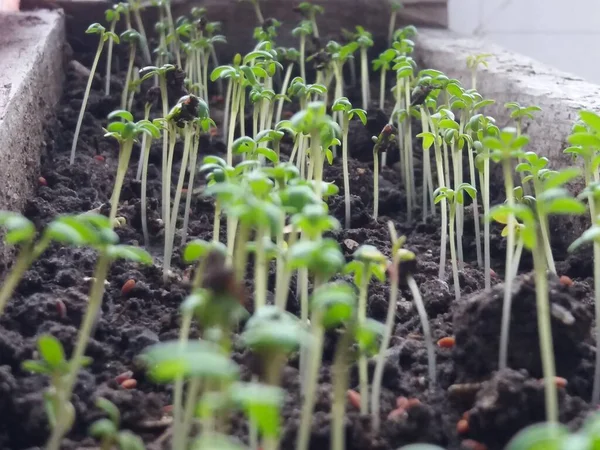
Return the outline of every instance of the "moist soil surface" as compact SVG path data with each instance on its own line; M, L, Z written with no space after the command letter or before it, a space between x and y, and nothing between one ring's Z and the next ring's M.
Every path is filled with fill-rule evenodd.
M444 280L438 278L440 234L439 214L423 221L417 207L410 222L405 210L405 193L398 170L385 166L380 177L380 219L373 220L372 137L388 122L384 114L373 109L367 128L354 122L350 132L352 213L351 228L333 233L349 261L356 243L374 245L389 256L388 220L392 220L418 258L416 280L422 293L435 341L448 335L457 338L454 348L436 347L437 383L433 386L427 375L427 358L420 322L408 288L402 288L391 346L387 353L382 392L382 428L376 435L371 431L369 417L362 416L350 402L347 406L346 426L347 450L390 450L414 442L431 442L448 449L501 449L518 430L545 417L535 310L535 285L530 273L531 259L525 254L515 286L511 328L509 369L497 372L498 342L502 304L502 287L496 274L491 294L484 292L484 271L477 267L472 209L467 208L464 240L465 266L460 275L462 299L455 301L449 260ZM94 404L96 397L104 397L116 403L122 413L122 426L141 435L149 448L165 448L172 389L149 381L136 358L147 346L177 337L180 321L178 308L189 291L188 274L176 248L173 277L163 283L161 261L163 237L159 216L161 145L152 147L149 173L149 226L155 265L147 267L120 261L113 264L108 278L101 315L86 352L94 362L80 373L73 398L77 419L62 448L67 449L92 448L98 444L86 435L89 425L102 415ZM85 308L96 257L94 251L52 245L25 276L0 319L0 448L10 450L44 447L49 431L42 397L49 380L23 371L20 363L35 356L37 336L48 332L58 338L70 355ZM106 205L111 194L118 156L118 144L102 136L107 114L119 106L121 87L119 76L115 77L112 96L103 96L100 77L95 81L81 133L74 166L69 165L69 153L86 78L70 67L56 121L50 124L42 158L41 180L35 195L28 201L24 214L40 228L59 214L81 213ZM551 224L559 274L575 279L572 285L550 275L553 328L558 375L567 379L566 387L560 387L561 420L576 429L591 410L590 400L595 351L592 337L593 311L591 284L592 259L588 253L566 257L567 242L560 242L560 224ZM327 336L312 429L311 450L329 448L331 378L329 369L334 350L334 336ZM128 223L117 231L123 244L143 244L140 210L140 183L134 180L139 150L137 146L121 196L119 215L125 217ZM283 412L285 425L281 449L294 449L301 402L297 359L290 360L282 378L287 393ZM193 194L188 238L212 239L213 203L200 194ZM389 289L387 283L370 283L368 316L384 322L388 303ZM329 199L330 211L343 223L344 208L341 161L325 169L325 179L340 186L340 194ZM492 267L502 274L505 244L493 226ZM200 155L222 154L225 148L220 135L206 136L201 143ZM238 347L232 358L242 366L242 379L251 379L252 356ZM132 389L122 388L114 378L130 370L138 385ZM246 440L247 425L238 414L232 418L232 432ZM299 308L293 280L287 308L296 314ZM398 397L418 399L403 411L395 410ZM212 117L220 124L222 106L216 102L211 105ZM137 284L126 296L120 292L124 283L132 278ZM357 389L356 368L351 369L350 388ZM460 418L468 419L468 429L456 430ZM79 55L78 60L89 66L90 55ZM141 118L143 104L137 101L136 118ZM415 163L418 186L420 182L419 161ZM493 188L501 197L502 185ZM388 162L398 159L390 152Z

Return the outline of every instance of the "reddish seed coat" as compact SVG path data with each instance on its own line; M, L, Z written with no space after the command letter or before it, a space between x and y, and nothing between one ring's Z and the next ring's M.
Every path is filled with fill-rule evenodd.
M56 300L56 304L55 304L57 311L58 314L61 319L65 318L67 314L67 310L66 306L62 300Z
M125 389L135 389L137 385L137 380L136 380L132 378L126 380L121 383L121 387L122 387Z
M437 341L437 345L442 348L453 348L455 345L455 338L451 336L446 337L442 338L441 339Z
M96 161L103 162L105 161L105 157L102 155L95 155L94 158Z
M163 408L163 413L167 414L171 414L173 410L173 405L165 405Z
M397 398L396 403L397 408L405 409L408 405L409 401L407 397L402 396Z
M412 398L408 400L406 409L407 408L408 409L421 404L420 400L416 398Z
M467 420L463 419L462 419L457 422L457 427L456 427L458 435L459 434L464 434L468 433L469 429L469 423Z
M210 129L209 134L214 137L218 135L218 128L214 127L213 127L211 128Z
M487 450L487 449L486 445L480 442L470 439L466 439L461 442L463 448L471 450Z
M38 180L39 185L43 186L47 186L48 185L47 180L43 177L39 177Z
M468 410L464 412L461 418L462 419L467 420L468 422L470 415L470 410Z
M490 269L490 273L491 277L496 278L497 276L496 272L492 269Z
M282 115L283 115L283 117L288 119L292 117L293 115L294 114L290 111L284 111Z
M359 393L353 390L348 390L347 393L347 397L350 404L355 408L359 410L361 402L361 398Z
M566 387L568 383L566 379L565 378L556 376L555 379L555 383L558 388L566 388Z
M120 374L115 377L115 381L120 385L127 380L131 379L133 375L133 372L131 371L127 371Z
M136 282L134 281L136 280L130 279L126 281L122 287L121 291L123 295L127 295L135 286Z
M574 283L572 279L569 277L565 275L562 275L559 280L560 284L564 286L569 287L573 286Z
M387 418L390 420L392 420L398 417L401 417L406 415L406 411L402 408L396 408L389 413Z

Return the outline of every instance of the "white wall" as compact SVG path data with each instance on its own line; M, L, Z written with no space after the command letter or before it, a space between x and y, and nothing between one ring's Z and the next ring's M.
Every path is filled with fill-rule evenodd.
M560 69L580 76L594 83L600 83L600 0L449 0L449 28L459 33L471 34L554 66Z

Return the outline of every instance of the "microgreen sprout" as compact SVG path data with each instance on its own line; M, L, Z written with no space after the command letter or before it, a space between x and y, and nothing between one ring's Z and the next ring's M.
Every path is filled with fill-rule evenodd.
M469 55L467 58L467 67L471 73L471 89L477 89L477 71L479 66L488 67L488 60L494 55L487 53L479 53L481 54Z
M390 19L388 29L388 45L391 46L394 38L394 34L396 30L396 21L398 13L403 9L403 5L401 1L394 0L390 2L391 13L390 11Z
M305 66L306 56L306 42L307 36L311 36L313 29L311 22L307 20L303 20L298 26L292 30L292 35L299 38L299 56L300 72L300 76L302 80L306 80L306 70Z
M111 70L113 49L114 42L119 43L119 39L114 39L116 26L120 19L121 14L125 13L126 4L122 3L118 3L111 8L105 11L105 19L110 25L108 44L106 68L105 85L105 95L108 96L110 95Z
M519 231L525 248L532 252L534 261L535 284L538 328L542 366L544 378L546 417L548 422L558 423L558 399L555 378L556 374L551 326L551 320L547 273L547 263L543 245L541 245L540 220L540 212L543 217L553 214L558 215L577 215L585 213L586 208L581 202L571 196L562 185L571 180L574 174L571 169L565 169L554 174L545 181L545 185L543 190L536 200L535 211L530 205L513 203L510 207L508 203L495 207L491 212L492 217L497 214L504 215L511 215L522 224ZM503 316L503 327L501 331L501 351L506 359L507 345L507 331L508 325L505 325ZM585 240L577 242L576 247ZM514 276L512 272L506 276Z
M369 108L370 102L370 85L369 76L368 53L368 49L374 45L372 34L360 26L356 26L356 41L358 44L360 49L361 67L361 81L362 103L362 108L366 110Z
M304 400L302 405L300 422L295 449L300 450L308 450L309 444L311 427L313 420L313 411L316 397L319 370L321 365L324 339L326 330L335 328L348 319L356 300L354 289L350 285L343 283L328 283L317 287L312 295L311 306L311 336L310 355ZM339 397L336 412L338 417L334 419L338 428L340 424L339 409Z
M116 217L121 190L127 171L134 143L139 135L143 133L149 134L153 138L158 138L160 135L160 131L155 125L148 121L133 122L133 115L127 111L119 110L109 114L108 120L118 119L122 120L111 122L107 127L105 137L110 137L115 138L118 142L120 147L119 152L119 160L113 192L110 201L111 205L110 216L110 223L114 224Z
M366 111L357 108L353 108L347 97L343 97L337 99L332 106L332 111L339 111L342 115L342 121L341 125L342 131L342 152L343 166L344 188L345 210L345 227L350 228L351 213L350 194L350 187L348 161L348 138L350 123L354 116L358 117L366 127L367 121Z
M378 58L372 61L374 71L375 70L380 70L380 86L379 107L383 112L385 104L386 84L386 79L387 71L391 69L393 61L399 55L395 49L388 49L380 54Z
M454 190L448 187L438 188L434 193L435 199L435 203L438 203L444 199L449 203L450 207L449 227L450 247L453 276L454 284L455 298L458 302L461 296L460 292L459 275L458 258L456 248L456 240L457 236L455 227L457 218L456 216L458 205L464 205L464 194L466 193L473 199L476 195L476 189L468 183L463 183ZM462 246L460 240L457 245Z
M119 431L120 425L120 413L116 405L108 400L100 397L95 402L96 406L104 412L109 417L96 420L90 427L89 432L92 436L100 441L100 450L110 450L115 446L120 450L144 450L145 447L141 438L130 431L126 430Z
M87 34L99 34L99 42L91 69L90 68L90 73L84 94L73 139L70 157L70 164L73 165L75 158L75 152L77 147L78 139L86 108L89 96L99 60L105 43L107 41L119 43L119 38L113 31L107 31L102 25L95 23L90 25L86 31Z
M142 38L140 34L134 30L130 29L123 32L120 36L120 41L129 44L129 54L128 65L125 79L125 83L121 97L121 109L124 110L127 108L127 104L130 88L130 82L132 81L133 71L133 67L135 62L136 50Z
M3 282L0 291L0 316L6 305L24 274L35 260L40 257L50 243L49 235L45 234L38 242L35 241L36 231L33 223L21 215L17 213L5 211L0 211L0 227L5 230L4 240L6 244L19 246L20 250L16 260L13 266Z
M509 128L504 128L497 137L489 136L483 139L483 146L491 150L491 158L497 162L501 162L503 171L506 197L507 213L507 225L508 229L506 255L504 295L499 358L499 368L503 370L507 365L509 329L512 298L512 285L514 272L512 268L515 244L515 230L513 210L515 206L514 195L514 184L512 162L514 158L519 158L523 153L523 148L530 140L525 136L516 137L516 130Z
M383 281L385 277L385 272L387 261L384 255L374 247L369 245L362 245L354 252L353 261L347 263L344 269L344 273L352 273L354 276L354 281L359 290L357 314L357 322L358 326L362 326L367 319L367 309L368 287L371 280L373 278ZM361 354L359 358L359 381L361 397L361 402L360 409L362 414L368 414L369 404L368 368L366 355Z
M53 240L63 243L68 243L92 247L98 251L98 258L94 274L94 282L90 292L88 305L80 327L79 332L69 364L69 371L61 382L60 388L56 394L56 422L46 448L50 450L58 450L63 436L68 432L72 424L73 416L68 414L67 410L79 370L86 361L84 354L101 307L105 286L105 282L111 263L117 259L124 259L145 264L149 264L153 261L149 254L140 248L124 245L118 245L118 237L112 229L112 224L109 219L103 216L91 213L87 213L74 217L67 216L55 220L47 229L48 236Z
M297 6L297 10L311 23L313 36L318 39L319 35L316 19L317 14L324 14L324 9L322 6L308 2L309 1L303 1Z

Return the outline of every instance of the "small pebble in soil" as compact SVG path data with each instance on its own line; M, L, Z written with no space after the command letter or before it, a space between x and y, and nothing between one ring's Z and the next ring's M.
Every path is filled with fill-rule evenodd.
M445 349L453 348L455 345L455 338L451 336L447 336L442 338L437 341L437 345L441 348L447 348Z
M133 374L133 372L131 371L127 371L120 374L115 377L115 381L120 385L122 385L123 382L132 378Z
M568 382L565 378L557 376L554 377L555 381L555 384L557 388L566 388ZM544 384L544 378L543 378L539 380L541 384Z
M360 410L360 405L361 401L360 394L357 392L353 390L348 390L347 393L347 397L350 404L355 408L359 410Z
M39 177L38 180L38 184L41 186L47 186L48 184L46 178L42 177Z
M131 279L128 279L123 285L121 289L121 293L124 295L125 295L129 294L136 284L135 280Z
M564 286L569 287L573 286L573 280L569 277L565 275L562 275L559 280L560 284Z
M135 389L137 385L137 380L131 378L126 380L125 380L121 383L121 387L122 387L125 389Z

